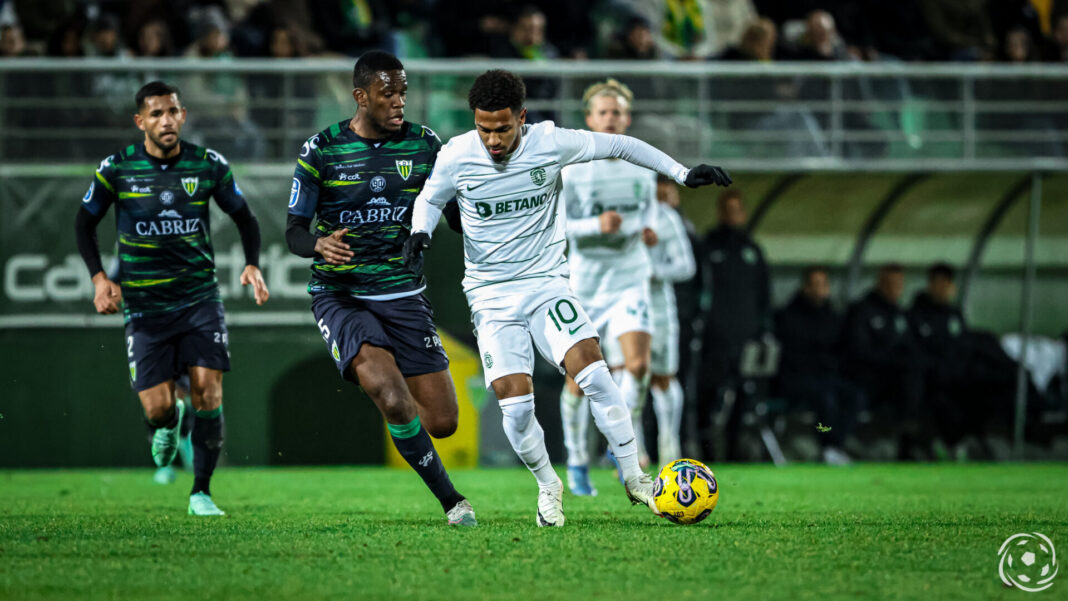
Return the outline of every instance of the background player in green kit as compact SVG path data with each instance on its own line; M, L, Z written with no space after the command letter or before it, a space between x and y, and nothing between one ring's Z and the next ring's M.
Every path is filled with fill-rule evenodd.
M252 286L257 305L267 301L269 294L258 266L260 231L225 159L215 151L181 141L180 136L186 115L175 88L158 81L144 85L137 93L135 123L145 134L144 143L132 145L102 161L79 210L75 227L78 247L95 285L94 305L99 313L115 313L123 305L130 380L142 403L147 422L153 429L152 454L157 466L169 465L177 451L179 430L185 408L183 403L175 401L175 379L188 370L192 406L196 413L192 434L194 454L194 481L188 512L195 515L223 515L212 500L209 484L223 444L222 373L230 368L227 333L210 240L209 201L212 196L238 227L246 259L240 282ZM110 206L115 204L119 259L119 283L112 281L103 270L95 230Z
M426 287L422 262L406 266L401 253L411 227L411 206L433 167L441 142L430 128L404 121L407 81L402 63L391 54L375 51L361 55L354 68L353 97L359 107L354 117L335 124L308 139L301 150L292 185L286 236L290 251L302 257L314 257L308 290L312 297L312 309L321 334L342 376L361 386L383 414L395 446L439 500L451 525L476 525L475 514L469 502L455 490L429 436L449 437L458 425L458 406L446 356L434 324L431 306L422 293ZM314 233L308 231L313 217L318 218ZM451 212L450 224L458 223L458 212Z

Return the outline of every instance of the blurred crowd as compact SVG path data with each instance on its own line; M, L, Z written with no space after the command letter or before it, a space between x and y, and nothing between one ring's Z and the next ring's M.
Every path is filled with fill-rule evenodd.
M882 1L824 0L175 0L0 0L0 57L33 56L76 57L262 57L355 56L371 49L383 49L404 57L487 57L529 59L608 59L884 61L941 61L1062 62L1068 59L1068 0L904 0Z
M806 414L813 419L804 425L804 433L817 436L823 459L830 463L849 463L851 457L870 459L931 460L940 458L1005 459L990 441L1013 439L1020 336L999 337L970 325L957 303L957 269L941 261L927 267L924 286L910 299L905 298L906 270L901 264L889 263L876 267L872 286L839 308L831 298L836 270L819 264L803 268L797 290L781 307L772 306L770 271L762 249L750 234L751 223L740 191L732 187L717 198L718 224L693 242L699 265L698 277L687 287L698 295L680 293L680 319L699 352L686 354L692 373L689 384L696 396L695 435L701 455L719 460L756 459L773 450L769 437L785 433L785 417ZM1049 354L1051 364L1027 363L1027 439L1036 443L1064 433L1063 414L1068 405L1064 344L1068 343L1068 330L1060 340L1047 342L1061 350ZM764 439L750 435L748 447L743 439L759 428ZM1052 428L1046 418L1051 412L1059 416Z

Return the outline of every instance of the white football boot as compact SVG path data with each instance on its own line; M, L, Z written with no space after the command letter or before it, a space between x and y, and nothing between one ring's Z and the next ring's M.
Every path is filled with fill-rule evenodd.
M654 496L654 484L651 476L643 472L626 480L624 484L627 495L633 504L637 504L646 505L654 514L659 516L660 513L656 506Z
M538 510L536 522L539 527L552 526L560 527L564 525L565 519L562 508L562 504L563 482L558 478L555 484L545 488L540 488L538 499Z
M449 525L456 526L476 526L477 522L473 508L469 501L465 499L458 503L446 513Z

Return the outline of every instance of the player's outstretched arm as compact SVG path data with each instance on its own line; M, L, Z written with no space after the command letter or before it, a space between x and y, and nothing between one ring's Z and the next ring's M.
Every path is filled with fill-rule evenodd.
M723 168L705 164L700 164L690 169L684 182L687 187L694 188L709 185L729 186L732 182L731 177Z
M727 187L733 182L726 171L721 168L704 164L688 169L658 149L636 138L618 134L592 133L594 143L592 159L619 158L670 177L678 183L692 188L712 184Z

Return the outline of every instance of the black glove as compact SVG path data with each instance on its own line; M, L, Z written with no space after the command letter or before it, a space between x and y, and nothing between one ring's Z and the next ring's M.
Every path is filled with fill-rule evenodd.
M403 260L406 265L412 265L420 256L423 250L430 247L431 238L427 233L421 232L416 232L411 235L408 240L404 243L402 251Z
M733 182L728 173L722 168L704 164L701 164L691 168L684 182L687 187L692 188L713 184L725 187L729 186Z
M458 201L454 199L446 203L443 209L443 214L449 228L458 233L462 234L461 216Z

